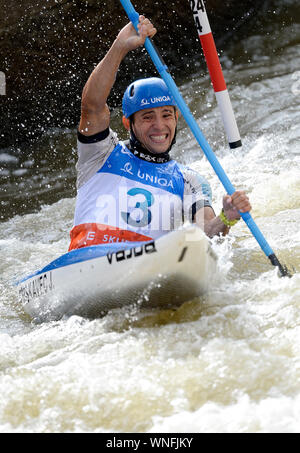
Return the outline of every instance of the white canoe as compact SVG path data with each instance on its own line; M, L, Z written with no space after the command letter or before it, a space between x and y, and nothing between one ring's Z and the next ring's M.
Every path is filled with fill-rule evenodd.
M200 228L194 225L190 225L181 229L169 233L155 241L142 243L124 243L92 246L74 250L63 255L32 275L28 276L17 283L17 290L24 309L30 316L39 321L57 320L66 315L77 315L90 318L102 316L110 310L137 303L141 307L152 308L157 307L164 308L177 306L206 292L216 271L217 265L217 258L208 239Z

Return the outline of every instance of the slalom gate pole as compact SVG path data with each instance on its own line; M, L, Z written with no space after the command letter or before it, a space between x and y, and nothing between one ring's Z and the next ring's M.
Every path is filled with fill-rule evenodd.
M213 87L227 136L230 148L236 148L242 146L242 144L238 128L232 106L227 88L218 55L213 35L211 29L203 0L189 0L198 34L202 47Z
M157 70L166 84L184 118L201 148L214 170L220 181L228 194L231 195L235 192L235 188L230 181L203 134L180 93L174 81L169 72L168 68L164 62L157 49L149 38L146 38L144 45L152 60ZM239 213L260 246L262 250L269 259L272 265L278 267L281 276L290 276L286 266L281 264L263 235L253 219L250 212ZM129 19L138 33L139 14L135 10L130 0L120 0L121 3Z

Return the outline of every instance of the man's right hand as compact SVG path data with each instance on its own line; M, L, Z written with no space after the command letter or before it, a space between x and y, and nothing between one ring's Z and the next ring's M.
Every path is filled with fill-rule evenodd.
M138 27L139 33L138 35L131 22L126 25L119 33L117 37L117 41L121 44L124 49L126 53L139 47L144 45L144 43L147 37L151 38L155 35L157 31L149 19L145 18L145 16L141 15L139 17L139 22Z

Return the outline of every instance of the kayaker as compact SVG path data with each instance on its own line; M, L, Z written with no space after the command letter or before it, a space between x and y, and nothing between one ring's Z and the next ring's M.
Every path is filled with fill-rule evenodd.
M116 133L110 129L110 113L107 103L107 99L114 84L119 66L126 55L144 44L146 37L152 38L156 33L156 29L146 17L139 16L139 36L130 22L120 32L106 55L91 74L83 90L81 116L78 133L77 194L74 225L70 233L71 239L69 250L92 245L128 241L143 241L157 238L178 227L186 220L199 224L208 236L227 234L229 230L240 218L239 212L246 212L252 209L248 198L244 191L236 191L232 196L224 195L222 212L217 217L212 207L211 189L207 181L195 171L178 163L170 157L170 151L175 142L178 117L176 105L163 80L157 77L141 79L130 84L123 97L123 124L130 133L129 143L120 142Z

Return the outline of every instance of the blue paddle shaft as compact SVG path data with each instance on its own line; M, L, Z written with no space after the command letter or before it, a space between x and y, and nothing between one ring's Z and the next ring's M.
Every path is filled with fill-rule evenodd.
M162 59L158 53L150 39L146 37L145 47L159 73L166 84L184 118L201 148L214 170L220 181L228 194L231 195L236 191L223 169L203 134L180 93L175 83ZM249 212L240 214L263 251L267 257L275 254L274 253ZM138 33L139 14L135 10L130 0L120 0L121 3L129 19L132 23Z

